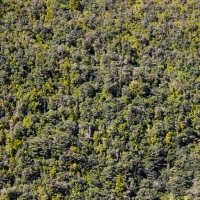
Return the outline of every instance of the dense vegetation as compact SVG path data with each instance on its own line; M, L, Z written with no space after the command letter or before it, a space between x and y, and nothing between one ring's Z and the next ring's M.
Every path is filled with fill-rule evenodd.
M29 200L33 199L44 200L75 199L144 200L173 200L180 199L189 200L200 199L200 107L200 0L192 0L67 0L0 0L0 7L0 193L0 200Z

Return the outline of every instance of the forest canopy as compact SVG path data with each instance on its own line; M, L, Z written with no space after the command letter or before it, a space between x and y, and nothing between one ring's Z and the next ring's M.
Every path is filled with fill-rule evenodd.
M44 200L86 199L133 200L189 200L200 199L200 91L200 0L195 0L68 0L0 0L0 200L29 200L33 199Z

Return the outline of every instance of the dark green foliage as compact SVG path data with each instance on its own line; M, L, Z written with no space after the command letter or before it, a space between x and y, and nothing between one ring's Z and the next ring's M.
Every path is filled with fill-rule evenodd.
M200 85L199 71L200 61L200 11L200 2L193 0L160 1L156 0L127 0L123 1L101 0L92 1L80 0L59 1L49 0L1 0L0 5L0 199L51 199L56 200L63 199L126 199L151 200L180 199L191 200L200 198L200 147L199 143L200 135L200 97L199 93Z

